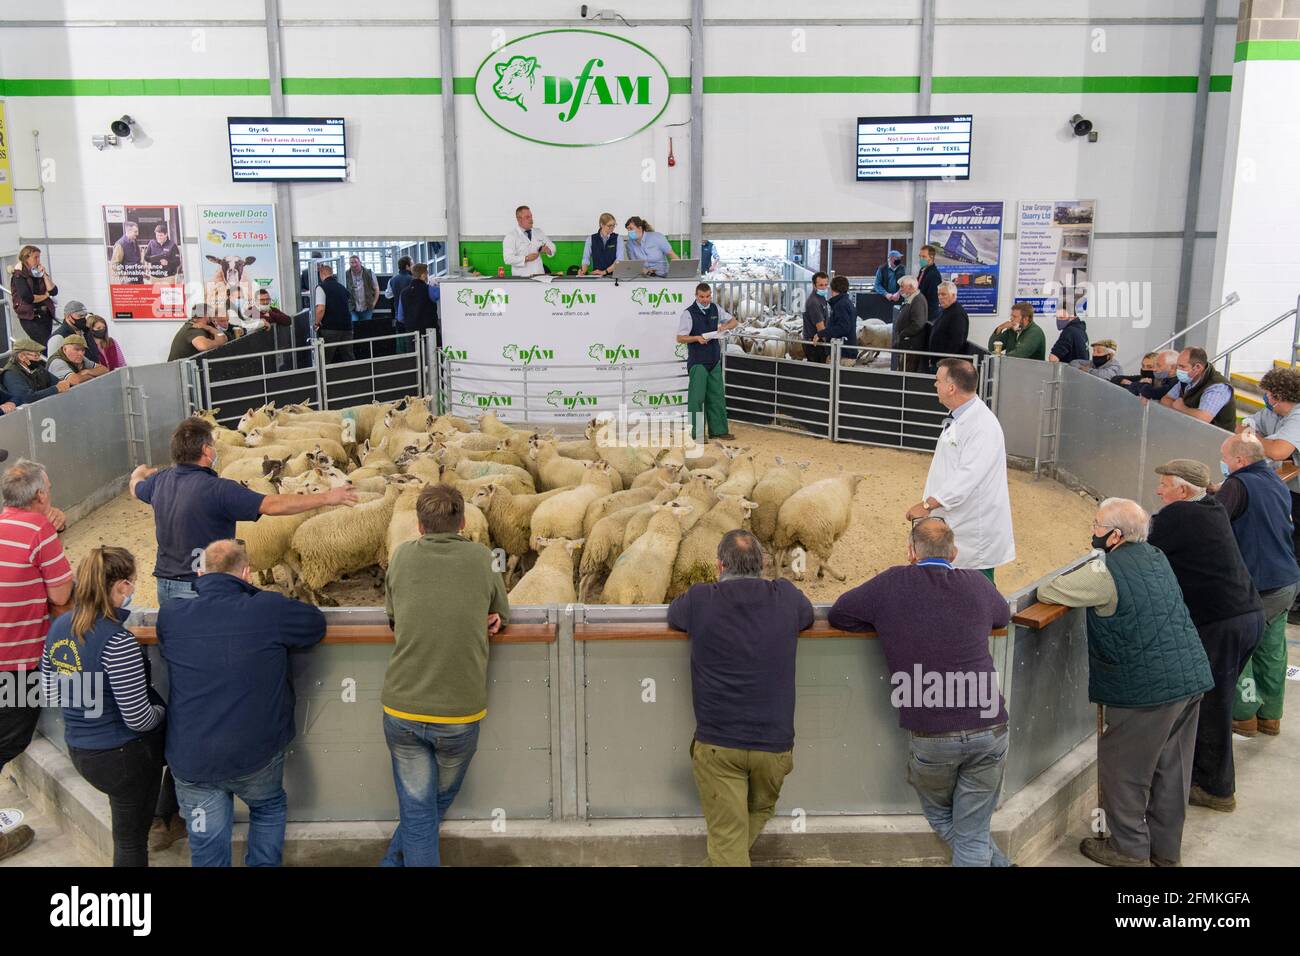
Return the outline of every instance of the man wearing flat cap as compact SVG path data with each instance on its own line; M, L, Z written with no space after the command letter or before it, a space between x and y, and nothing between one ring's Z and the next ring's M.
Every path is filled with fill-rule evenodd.
M4 366L2 379L3 389L19 404L35 401L66 390L71 386L72 382L55 380L46 367L44 356L44 346L30 338L24 337L14 341L9 362Z
M1069 364L1105 381L1110 381L1123 375L1123 370L1116 358L1118 347L1114 339L1103 339L1092 343L1091 347L1092 353L1091 363L1080 359Z
M51 358L48 365L50 376L59 381L69 380L73 386L108 373L107 367L94 361L88 354L87 341L81 334L70 334L65 336L59 349Z
M1265 631L1264 608L1234 535L1227 511L1207 490L1211 483L1210 469L1196 460L1174 459L1154 469L1160 477L1156 492L1164 505L1153 517L1149 542L1166 554L1208 658L1215 685L1201 700L1189 803L1224 812L1235 810L1235 777L1232 746L1232 724L1237 678Z

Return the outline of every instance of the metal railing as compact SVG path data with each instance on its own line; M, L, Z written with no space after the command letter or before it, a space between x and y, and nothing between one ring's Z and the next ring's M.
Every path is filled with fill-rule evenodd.
M1297 298L1297 306L1278 316L1245 337L1236 342L1214 357L1213 362L1219 366L1220 373L1226 377L1230 376L1231 354L1275 327L1289 318L1295 319L1288 359L1290 366L1295 369L1297 362L1297 356L1300 351L1300 298Z
M274 402L279 405L302 403L323 409L315 346L309 344L295 348L274 350L235 356L188 360L185 364L193 369L192 375L198 384L203 409L225 409L217 419L223 425L238 421L246 409Z
M1172 344L1240 300L1237 292L1231 292L1219 306L1195 322L1182 329L1166 340L1147 351L1153 352L1159 352L1167 350Z
M734 314L747 302L757 303L758 307L794 314L802 313L805 303L813 288L811 280L795 279L708 279L714 291L714 300L725 310Z
M373 401L384 402L393 401L409 395L427 395L426 367L421 333L413 332L372 338L358 339L330 343L321 338L315 340L317 378L319 383L321 409L331 409ZM338 352L349 347L353 355L351 360L339 360ZM358 350L369 351L368 356L356 357ZM390 343L394 351L389 355L386 350ZM377 346L384 351L376 353Z

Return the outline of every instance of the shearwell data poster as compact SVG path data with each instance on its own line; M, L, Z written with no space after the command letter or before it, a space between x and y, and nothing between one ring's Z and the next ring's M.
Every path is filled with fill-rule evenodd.
M183 237L180 206L176 205L113 204L103 206L106 264L113 318L131 320L177 320L186 316L184 263L181 248Z
M944 279L956 285L959 302L969 315L996 315L1000 277L1000 256L1003 226L1003 202L930 202L927 226L927 242L936 248L936 264Z
M272 304L279 308L280 293L278 288L275 207L271 204L199 204L197 208L197 227L206 302L219 310L234 309L247 316L256 302L256 294L261 288L269 291Z

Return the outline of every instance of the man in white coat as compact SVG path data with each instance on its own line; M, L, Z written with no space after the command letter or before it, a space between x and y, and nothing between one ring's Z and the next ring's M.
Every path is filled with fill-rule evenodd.
M533 216L529 206L519 206L516 210L516 227L503 236L503 255L505 263L511 267L513 276L530 276L542 274L545 270L540 255L555 256L556 248L543 231L533 226Z
M924 491L924 500L907 511L910 520L931 516L943 518L953 531L957 546L956 566L980 570L993 580L995 567L1014 561L1015 553L1009 495L1004 435L998 419L977 396L977 372L970 362L959 359L946 359L939 362L935 385L939 400L950 412L933 456Z

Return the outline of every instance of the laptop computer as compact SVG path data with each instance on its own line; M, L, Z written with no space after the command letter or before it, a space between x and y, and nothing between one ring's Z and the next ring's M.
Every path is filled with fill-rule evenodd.
M643 278L644 262L640 260L620 260L614 264L612 273L613 278L627 280Z
M667 278L694 278L700 276L700 259L685 259L669 260Z

